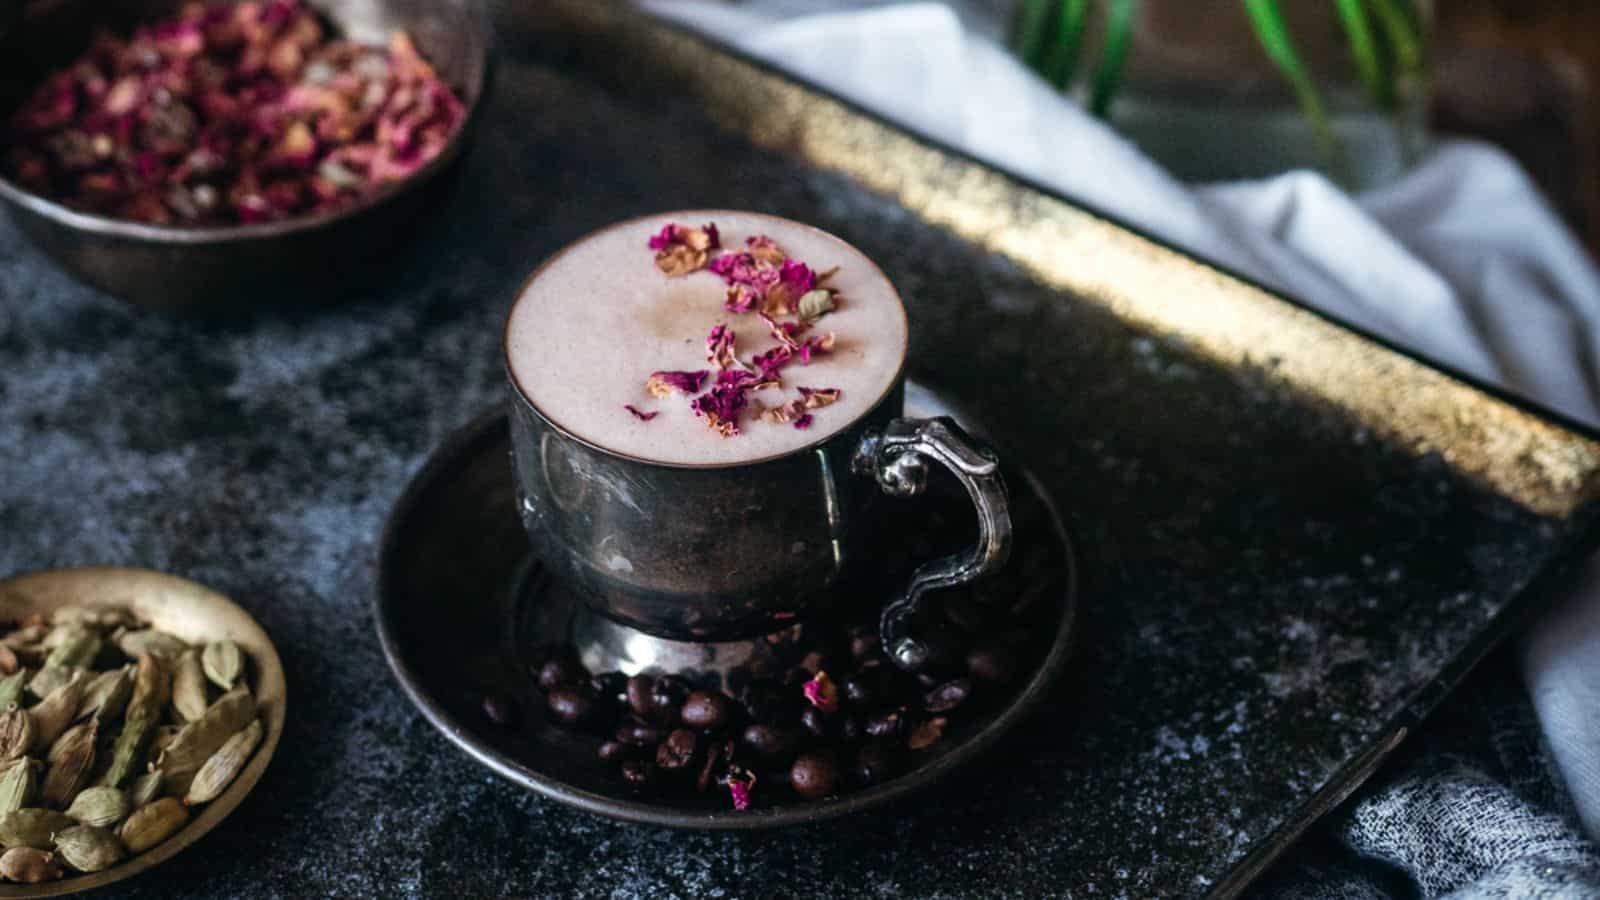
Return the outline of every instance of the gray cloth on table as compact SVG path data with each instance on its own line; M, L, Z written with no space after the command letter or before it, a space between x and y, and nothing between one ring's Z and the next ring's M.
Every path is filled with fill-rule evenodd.
M1293 851L1251 896L1264 900L1365 900L1369 898L1600 898L1600 852L1580 834L1569 799L1550 761L1509 653L1500 653L1424 727L1425 738L1375 777L1372 785L1330 817L1306 845Z

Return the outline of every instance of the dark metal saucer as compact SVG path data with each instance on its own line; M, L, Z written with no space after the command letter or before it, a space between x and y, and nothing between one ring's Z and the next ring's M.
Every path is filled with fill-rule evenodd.
M786 792L768 794L747 811L732 811L723 792L696 793L690 787L634 789L594 757L598 738L558 727L543 720L541 698L526 668L535 642L564 639L563 634L544 634L575 601L540 572L515 512L506 417L496 412L464 428L437 451L405 491L389 519L381 542L375 620L384 652L403 689L430 722L471 757L509 779L568 805L616 819L679 828L722 830L762 829L835 818L910 794L982 753L1022 720L1044 698L1067 661L1075 619L1076 575L1071 547L1058 514L1036 479L1018 468L1006 469L1016 524L1017 552L995 581L1037 594L1043 607L1034 622L1039 635L1010 696L953 718L941 742L917 754L906 772L881 784L821 801L803 802ZM931 538L914 546L881 548L885 584L895 584L915 562L970 538L971 505L953 487L889 507L930 532ZM486 694L510 697L523 712L520 728L509 731L490 722L480 709ZM910 384L906 410L913 415L951 414L933 395Z

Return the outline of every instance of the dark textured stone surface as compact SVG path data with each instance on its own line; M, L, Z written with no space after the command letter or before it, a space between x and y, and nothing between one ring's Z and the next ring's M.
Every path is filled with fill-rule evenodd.
M1295 822L1300 805L1431 690L1431 682L1575 534L1573 525L1543 521L1459 480L1440 459L1415 461L1293 397L1258 372L1216 370L1169 342L1134 333L1096 307L1057 295L851 184L804 170L707 125L686 101L595 86L569 50L512 49L458 192L422 230L423 251L395 254L395 283L336 309L202 325L141 315L74 285L0 225L0 571L105 563L147 566L195 578L234 596L274 635L290 678L289 724L278 758L241 810L192 850L126 888L125 896L847 896L1138 896L1203 893L1264 837ZM989 758L917 801L822 828L749 836L682 835L609 823L534 798L488 776L431 731L388 678L369 619L373 545L386 512L431 447L500 397L499 325L516 285L539 259L579 233L637 212L691 205L737 205L792 215L837 231L880 260L911 303L914 374L987 418L1001 444L1045 477L1068 512L1086 568L1081 652L1052 706Z

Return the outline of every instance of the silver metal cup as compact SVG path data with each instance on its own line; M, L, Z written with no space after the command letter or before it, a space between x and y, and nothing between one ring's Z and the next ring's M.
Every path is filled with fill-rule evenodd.
M904 368L876 405L845 428L812 445L772 458L739 464L684 466L629 456L585 441L548 418L516 379L508 355L506 365L512 395L511 430L520 512L537 554L552 572L579 590L589 608L609 620L668 641L700 643L735 642L777 632L820 613L849 592L853 574L872 562L861 557L882 521L873 511L880 496L911 497L923 492L930 462L945 466L965 487L977 510L978 538L969 551L923 564L881 611L881 635L885 649L900 666L914 670L929 663L935 649L916 635L914 624L925 592L970 581L1003 566L1010 552L1012 532L1006 491L995 455L947 418L903 419Z

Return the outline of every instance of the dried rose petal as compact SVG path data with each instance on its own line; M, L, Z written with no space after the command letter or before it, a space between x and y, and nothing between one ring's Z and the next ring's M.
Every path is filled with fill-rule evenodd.
M763 235L747 238L746 243L749 255L758 263L773 267L780 267L788 257L771 237Z
M623 407L638 419L647 422L652 420L660 414L658 411L645 412L630 404L628 404Z
M731 802L734 808L741 811L746 810L750 806L753 790L757 782L757 778L754 773L737 766L730 766L724 780L729 790Z
M792 359L794 351L787 346L779 345L754 356L752 362L758 369L772 377L776 377L775 373Z
M749 252L725 253L712 260L709 267L712 272L721 276L730 284L741 284L749 286L760 294L764 296L767 290L779 282L781 276L780 269L775 265L761 261Z
M794 401L774 407L769 407L761 412L760 418L765 421L780 424L791 423L800 416L805 415L803 401Z
M832 404L838 401L843 393L837 388L816 389L805 387L798 387L797 391L801 396L804 408L809 409L821 408Z
M831 353L834 348L836 340L834 333L829 333L825 335L807 338L798 351L803 364L809 364L813 355Z
M739 433L738 421L748 404L746 384L723 383L719 376L719 384L692 401L691 407L696 414L706 419L708 426L724 437L730 437ZM738 374L748 376L748 373L740 372L724 374Z
M836 687L825 671L819 670L812 678L803 684L802 691L806 700L824 713L831 713L836 711L838 707L838 692Z
M734 284L729 286L723 306L728 311L740 313L749 312L762 297L750 286L743 284Z
M207 5L187 4L174 19L146 26L125 39L101 36L78 61L48 77L10 120L6 161L9 172L31 188L78 208L162 224L177 216L187 224L222 225L272 220L341 206L389 181L410 176L442 153L464 117L464 106L401 33L385 48L327 39L315 13L298 0ZM353 144L373 149L357 166L340 153Z
M836 389L824 389L820 390L802 387L798 389L801 394L800 398L776 407L765 409L760 416L765 421L782 424L791 422L796 429L803 430L808 428L814 423L814 418L807 410L828 406L839 399L841 393Z
M705 370L691 371L657 371L650 376L646 383L646 390L653 396L659 398L668 396L675 392L689 394L698 392L709 372Z
M801 322L780 322L767 312L761 312L760 317L768 327L771 334L783 346L793 351L798 350L801 345L797 338L807 327Z
M707 337L707 360L722 370L744 368L744 364L738 360L735 347L736 333L724 323L714 327Z
M679 226L672 224L667 224L660 232L649 239L648 248L652 250L662 250L677 242L675 237Z
M649 239L649 248L656 251L655 261L659 269L670 277L680 277L705 268L709 259L709 252L720 247L720 235L713 223L698 229L669 223L658 233Z

